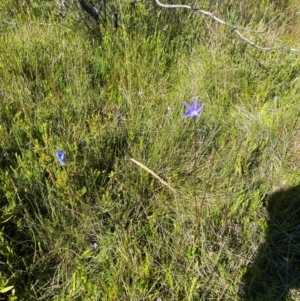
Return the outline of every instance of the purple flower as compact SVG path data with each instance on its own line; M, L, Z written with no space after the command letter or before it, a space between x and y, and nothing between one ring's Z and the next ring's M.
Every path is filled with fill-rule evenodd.
M92 244L92 247L95 251L97 249L98 245L96 242Z
M92 9L95 14L99 14L99 10L95 7L92 7Z
M64 152L60 150L56 150L56 152L55 150L56 156L59 162L62 166L65 166L66 164L66 157Z
M186 118L190 118L188 117L194 118L199 117L202 110L204 106L204 104L202 104L198 107L197 103L198 101L198 97L195 97L193 101L193 102L192 106L185 102L184 104L187 110L187 112L181 117Z

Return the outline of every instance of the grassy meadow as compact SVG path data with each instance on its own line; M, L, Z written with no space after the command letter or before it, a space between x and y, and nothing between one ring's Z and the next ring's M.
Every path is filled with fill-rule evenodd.
M238 38L229 26L224 26L198 13L187 10L159 8L154 1L141 1L132 6L129 1L117 0L107 1L108 22L106 28L96 23L82 10L76 1L66 1L67 11L61 11L57 1L2 0L0 4L0 300L18 301L39 300L67 301L110 300L154 301L245 300L300 300L300 106L300 53L285 51L260 51ZM183 1L188 4L210 11L230 24L265 32L241 31L249 39L264 47L287 46L300 49L300 0L226 1ZM195 119L183 119L185 101L191 104L196 95L205 106L200 117ZM67 160L66 166L61 166L55 155L55 150L64 150ZM115 10L120 14L119 27L116 31L110 18Z

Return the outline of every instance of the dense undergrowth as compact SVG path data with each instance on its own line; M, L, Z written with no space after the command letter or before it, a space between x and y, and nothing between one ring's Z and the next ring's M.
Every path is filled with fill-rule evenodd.
M120 25L117 31L108 23L107 29L99 28L73 1L67 2L68 10L64 19L56 15L59 9L51 1L21 1L0 1L0 178L0 300L157 300L299 300L299 208L299 120L300 61L298 53L269 51L262 52L241 41L227 28L199 14L181 10L163 10L150 1L138 2L133 11L127 1L112 1L107 9L120 11ZM247 36L263 46L287 45L298 48L300 1L252 1L226 1L223 6L217 1L190 3L213 12L230 23L258 30L266 29L264 33L247 32ZM184 101L190 102L196 94L206 106L197 122L197 148L195 165L193 121L182 119ZM195 234L194 182L199 205L203 201L199 231ZM67 157L67 166L61 166L54 156L57 149L63 150ZM164 185L130 158L145 165L169 184Z

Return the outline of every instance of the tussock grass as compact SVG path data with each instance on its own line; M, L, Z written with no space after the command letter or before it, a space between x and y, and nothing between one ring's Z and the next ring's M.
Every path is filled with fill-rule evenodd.
M0 299L17 300L156 300L159 296L163 300L298 300L299 282L299 171L299 56L286 52L260 52L234 37L228 30L199 15L187 12L162 10L149 3L139 3L134 13L123 2L115 1L109 9L118 8L122 16L119 30L115 32L111 26L101 32L101 39L85 28L83 17L95 31L98 27L71 4L66 19L55 18L56 8L50 3L17 2L13 7L8 0L0 3L0 18L14 23L0 25L0 246ZM288 44L298 48L297 31L298 25L297 1L270 1L237 3L233 1L225 5L204 3L205 8L239 25L259 30L266 28L265 34L249 33L249 38L266 45ZM193 146L193 122L182 118L184 101L190 101L196 94L205 107L197 123L197 153ZM195 236L194 182L199 204L203 202L199 230ZM55 157L56 148L66 152L67 166L60 166Z

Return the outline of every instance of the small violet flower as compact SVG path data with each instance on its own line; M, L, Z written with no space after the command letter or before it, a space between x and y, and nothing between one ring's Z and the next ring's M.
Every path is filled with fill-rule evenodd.
M56 152L55 150L56 156L59 162L62 166L65 166L66 164L66 157L64 152L60 150L56 150Z
M95 251L97 249L98 245L96 242L92 244L92 247Z
M99 14L99 10L95 7L92 7L93 13L98 14Z
M198 97L195 97L193 100L193 104L191 105L185 102L184 104L187 110L187 112L181 117L186 118L190 118L188 117L194 118L199 117L202 110L204 106L204 104L202 104L198 107L197 101L198 103Z

